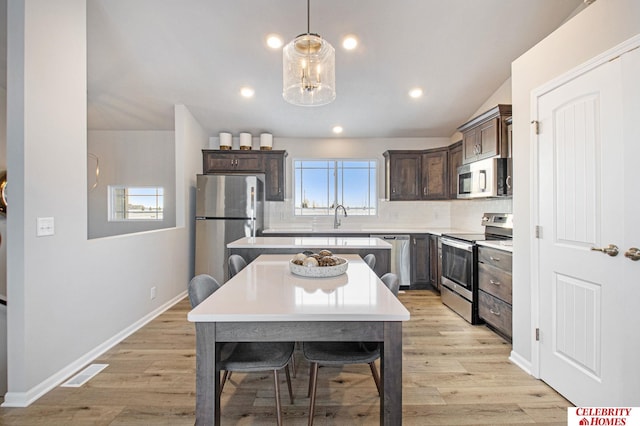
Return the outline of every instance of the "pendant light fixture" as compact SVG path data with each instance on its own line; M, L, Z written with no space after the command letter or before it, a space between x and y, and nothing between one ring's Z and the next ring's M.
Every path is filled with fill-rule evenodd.
M284 47L283 52L283 99L292 104L302 106L318 106L328 104L336 98L335 85L335 49L317 34L310 33L310 0L307 0L307 32L298 36Z

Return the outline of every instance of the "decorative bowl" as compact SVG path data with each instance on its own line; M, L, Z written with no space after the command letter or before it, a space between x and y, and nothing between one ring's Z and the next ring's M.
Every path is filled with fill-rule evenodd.
M348 262L346 259L337 257L339 264L334 266L308 266L298 265L290 261L289 264L291 272L296 275L314 278L323 278L339 276L345 273L348 268Z

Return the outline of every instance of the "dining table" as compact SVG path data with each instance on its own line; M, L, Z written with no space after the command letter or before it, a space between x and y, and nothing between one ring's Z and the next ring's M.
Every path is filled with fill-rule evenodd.
M368 341L381 343L380 370L381 382L380 425L402 425L402 323L410 318L409 312L359 256L354 254L339 254L349 263L345 272L337 276L316 278L294 274L291 269L292 254L265 254L259 256L205 300L188 313L188 320L195 323L196 333L196 425L220 425L220 370L216 367L220 354L220 342L268 341Z

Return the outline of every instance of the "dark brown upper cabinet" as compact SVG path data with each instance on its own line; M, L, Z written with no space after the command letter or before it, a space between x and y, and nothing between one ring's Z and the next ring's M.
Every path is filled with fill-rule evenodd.
M285 160L287 155L287 151L256 151L248 150L244 151L212 150L203 150L203 174L224 173L264 173L265 177L265 201L284 201L285 193Z
M456 199L457 197L458 186L457 171L458 167L462 165L462 141L458 141L448 147L449 175L449 199Z
M395 150L387 151L383 154L385 158L385 195L390 201L425 200L439 200L448 199L448 185L449 180L448 171L448 147L427 150Z
M476 117L459 127L458 130L463 134L462 149L462 154L463 164L465 164L487 158L494 157L506 157L509 155L508 148L508 140L506 119L512 115L512 110L511 105L500 104L488 111Z

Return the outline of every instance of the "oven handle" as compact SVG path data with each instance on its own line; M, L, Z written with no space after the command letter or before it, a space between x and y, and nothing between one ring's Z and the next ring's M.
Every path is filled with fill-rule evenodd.
M440 238L443 245L446 245L464 250L470 252L472 252L472 245L467 243L461 242L456 241L444 238Z

